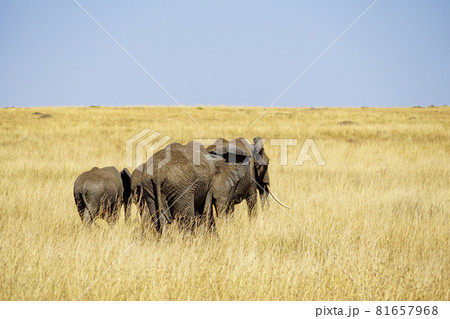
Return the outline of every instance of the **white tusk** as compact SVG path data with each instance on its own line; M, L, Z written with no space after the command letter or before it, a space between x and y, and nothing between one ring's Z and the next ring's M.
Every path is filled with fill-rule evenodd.
M285 207L290 209L290 206L287 205L283 203L279 200L276 197L271 191L268 185L266 185L267 188L269 193L277 203Z

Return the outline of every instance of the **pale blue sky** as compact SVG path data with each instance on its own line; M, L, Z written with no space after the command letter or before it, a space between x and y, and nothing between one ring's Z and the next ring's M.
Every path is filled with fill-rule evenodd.
M373 0L264 1L145 1L77 0L181 103L187 105L255 105L268 106L367 8ZM26 0L2 1L0 5L0 106L129 105L174 105L173 101L92 21L72 0L37 1ZM371 9L276 105L281 106L389 106L438 105L450 103L450 0L379 0Z

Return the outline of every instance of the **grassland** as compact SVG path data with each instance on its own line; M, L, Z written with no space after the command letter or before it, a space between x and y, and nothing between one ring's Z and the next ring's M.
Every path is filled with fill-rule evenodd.
M258 108L192 107L187 110L201 125L195 125L179 107L142 107L124 108L91 107L87 108L50 108L0 109L0 300L187 300L368 300L370 295L376 300L450 300L449 245L450 175L450 107L408 108L319 108L273 108L253 126L249 126L263 110ZM144 128L150 128L172 137L172 141L187 142L195 138L237 137L296 138L299 145L289 147L288 166L279 166L279 146L267 144L266 150L270 157L271 188L280 199L290 205L289 216L272 200L270 211L262 212L253 221L247 218L245 204L239 205L235 217L218 219L219 242L207 236L179 236L173 228L159 240L151 233L138 239L141 229L134 209L131 223L125 224L122 216L118 224L111 228L102 220L90 231L83 229L75 208L72 191L75 177L94 166L125 166L125 140ZM311 161L299 166L293 165L305 138L313 138L326 163L322 167ZM305 232L309 234L352 276L354 281L332 261ZM124 254L107 272L103 271ZM34 111L52 115L46 118Z

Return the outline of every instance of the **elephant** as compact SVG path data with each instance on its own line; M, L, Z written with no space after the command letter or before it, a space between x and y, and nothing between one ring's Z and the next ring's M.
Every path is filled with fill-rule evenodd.
M80 217L82 221L86 226L90 226L97 218L103 218L111 225L117 221L121 207L124 205L125 215L125 219L128 220L130 206L128 204L131 193L131 175L128 169L124 168L120 173L116 167L107 167L101 168L95 167L90 170L81 174L75 181L74 186L74 194L75 202Z
M185 145L178 143L172 143L165 148L155 153L146 163L146 171L141 181L142 191L142 196L148 208L148 214L144 214L144 225L150 222L155 226L158 233L162 233L164 224L159 220L163 217L169 224L174 220L178 220L180 227L184 230L189 229L193 231L197 226L206 225L209 231L217 234L212 208L212 187L214 183L219 181L218 176L229 175L231 185L236 183L244 176L240 171L227 169L228 165L222 157L214 155L210 155L201 143L191 142Z
M206 149L209 153L221 156L229 165L233 165L228 169L234 170L238 169L242 171L242 166L247 166L245 173L235 186L229 183L215 183L213 189L213 204L216 210L217 215L232 214L234 211L234 206L245 199L247 204L248 213L250 217L256 216L258 192L260 197L262 209L264 210L269 208L268 193L279 203L284 206L288 207L277 199L270 190L270 180L268 168L269 162L269 158L264 149L264 145L263 140L259 137L255 137L252 144L243 138L239 138L228 141L222 138L217 140Z

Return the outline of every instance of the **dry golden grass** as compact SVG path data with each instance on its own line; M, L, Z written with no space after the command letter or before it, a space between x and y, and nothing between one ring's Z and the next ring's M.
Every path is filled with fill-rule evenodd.
M263 110L259 108L192 107L187 110L201 123L199 128L177 107L100 108L70 108L0 109L0 231L0 300L75 300L92 285L81 299L88 300L369 300L357 282L377 300L450 300L449 251L450 107L386 109L358 108L340 109L274 108L253 127L249 126ZM139 236L141 228L133 208L133 221L125 226L123 216L114 228L99 220L98 227L88 231L83 229L74 204L72 190L74 180L80 173L93 167L113 165L121 169L125 164L125 140L146 127L173 137L173 141L187 142L194 138L236 137L299 138L299 146L289 148L289 166L279 166L279 147L266 145L271 161L271 187L281 200L292 206L288 213L358 281L352 281L302 230L273 200L270 211L258 214L256 220L248 221L245 204L239 204L235 218L218 219L219 242L205 235L181 237L173 228L158 241L151 233L138 240L98 281L94 282ZM304 139L313 137L327 165L318 166L311 162L301 166L293 166ZM52 114L50 118L40 118L35 111ZM338 125L342 121L352 121L357 124Z

